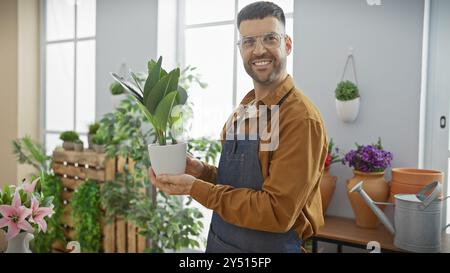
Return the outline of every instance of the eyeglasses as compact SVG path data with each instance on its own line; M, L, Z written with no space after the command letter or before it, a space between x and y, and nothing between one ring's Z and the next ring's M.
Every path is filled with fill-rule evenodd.
M269 32L271 33L260 34L262 35L250 36L246 36L242 37L242 39L238 41L237 45L241 47L241 49L246 50L253 50L256 46L257 41L258 37L261 40L262 44L265 48L270 49L279 48L281 44L281 39L286 37L286 35L284 34L280 34L273 32Z

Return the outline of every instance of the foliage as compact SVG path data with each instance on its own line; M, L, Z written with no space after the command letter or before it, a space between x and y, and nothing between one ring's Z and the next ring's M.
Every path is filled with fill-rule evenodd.
M166 145L169 135L168 131L174 123L182 117L178 115L174 115L172 111L175 106L180 106L185 104L187 100L187 93L185 89L179 85L180 69L177 68L167 73L162 67L162 57L160 57L156 63L154 60L148 61L148 75L143 88L135 73L131 73L131 77L135 80L135 84L131 84L122 79L115 74L112 74L116 80L121 83L125 90L134 97L145 116L152 125L155 131L157 142L161 145ZM171 142L174 142L174 137Z
M61 190L61 181L57 176L53 175L47 175L45 179L41 180L41 189L44 196L53 196L54 213L51 218L47 222L47 232L35 237L34 241L31 241L32 247L32 251L35 253L46 253L50 252L53 242L57 240L65 241L63 228L62 228L61 224L62 206L62 202L60 194Z
M193 238L199 235L202 228L201 214L197 209L185 208L179 197L173 196L166 196L155 188L151 189L152 194L157 193L157 202L148 196L149 186L148 170L150 163L147 147L154 136L150 126L149 130L141 129L149 126L136 102L131 99L125 99L115 112L107 114L100 122L101 126L107 133L110 140L107 146L107 153L109 157L119 156L123 158L128 158L129 162L134 162L132 171L129 164L125 164L124 173L117 175L115 180L104 184L101 190L101 203L106 212L107 220L111 221L115 217L122 217L135 223L139 228L142 234L153 242L148 250L154 252L160 252L170 248L178 250L184 247L194 247L198 246ZM174 230L179 230L178 234L174 235Z
M339 162L343 161L342 160L339 155L339 148L334 146L334 142L332 138L331 138L328 144L328 152L327 157L325 163L325 167L326 169L330 167L333 164ZM333 149L333 147L334 148L334 152Z
M100 200L99 202L100 194L99 185L94 181L88 181L85 182L76 189L71 200L72 210L72 215L74 222L76 239L80 244L83 252L97 252L100 250L101 242L101 232L100 227L101 217Z
M393 158L392 152L384 151L381 142L381 137L376 144L368 145L367 146L356 144L357 150L352 150L346 154L342 162L343 164L347 164L351 167L358 171L367 172L380 172L384 171L389 166Z
M191 139L188 144L188 152L189 152L194 155L194 157L200 158L207 162L207 163L215 165L216 164L216 160L221 151L221 145L220 141L208 139L203 137L204 138L195 139Z
M89 125L89 134L91 135L95 135L100 126L101 125L97 122L95 123L93 123Z
M73 142L76 144L83 144L83 141L80 139L78 139Z
M13 143L13 153L16 155L18 163L31 165L35 168L40 172L42 171L48 174L49 170L49 162L51 157L47 156L44 151L41 145L32 140L29 136L25 136L24 138L13 140L12 145Z
M66 131L60 134L60 139L64 141L73 142L78 139L79 139L79 134L73 131Z
M352 82L347 80L348 81L342 81L338 84L336 89L335 91L336 99L340 100L341 101L347 101L355 99L359 97L359 91L357 86Z
M125 91L123 87L118 83L117 82L113 82L110 86L109 88L112 95L119 95L124 93Z
M98 145L103 145L107 144L108 140L107 132L99 128L96 133L92 139L92 143Z

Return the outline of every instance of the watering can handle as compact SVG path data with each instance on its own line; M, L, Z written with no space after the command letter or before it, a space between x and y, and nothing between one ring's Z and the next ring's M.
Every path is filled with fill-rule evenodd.
M437 181L435 181L431 183L422 188L420 192L416 195L419 200L421 200L424 207L425 208L427 208L438 196L442 191L442 188L439 182ZM434 188L433 192L427 197L426 198L425 193Z

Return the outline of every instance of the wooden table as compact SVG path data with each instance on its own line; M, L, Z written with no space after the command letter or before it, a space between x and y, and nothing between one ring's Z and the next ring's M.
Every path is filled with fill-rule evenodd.
M320 241L336 244L338 253L342 253L342 246L346 246L367 249L367 244L371 241L379 242L381 247L381 252L407 252L394 246L394 236L390 234L382 224L376 229L367 229L356 226L354 219L345 218L333 216L325 216L325 225L321 228L316 236L312 238L312 252L317 253L317 243ZM450 253L450 234L444 233L443 234L441 246L442 251L440 252Z

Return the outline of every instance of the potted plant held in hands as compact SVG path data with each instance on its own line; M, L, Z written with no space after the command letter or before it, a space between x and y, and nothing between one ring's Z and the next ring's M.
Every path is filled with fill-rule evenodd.
M182 111L174 111L187 102L187 91L179 85L180 71L179 67L167 73L162 67L162 57L157 61L151 60L148 64L148 75L144 85L142 88L138 76L131 72L131 77L135 83L126 80L112 72L113 78L120 82L124 88L136 99L139 106L148 120L152 125L154 129L157 143L151 144L148 147L149 154L152 167L157 175L162 174L180 174L184 173L186 165L186 156L187 144L182 142L178 142L170 130L175 123L181 120L182 116Z
M78 139L79 141L79 136L76 132L72 131L66 131L60 134L60 138L63 142L63 148L66 150L74 150L75 143Z
M360 98L359 90L357 86L353 82L346 80L348 81L343 81L339 82L335 91L336 101L336 110L341 120L345 122L351 122L355 121L357 117L359 112Z

